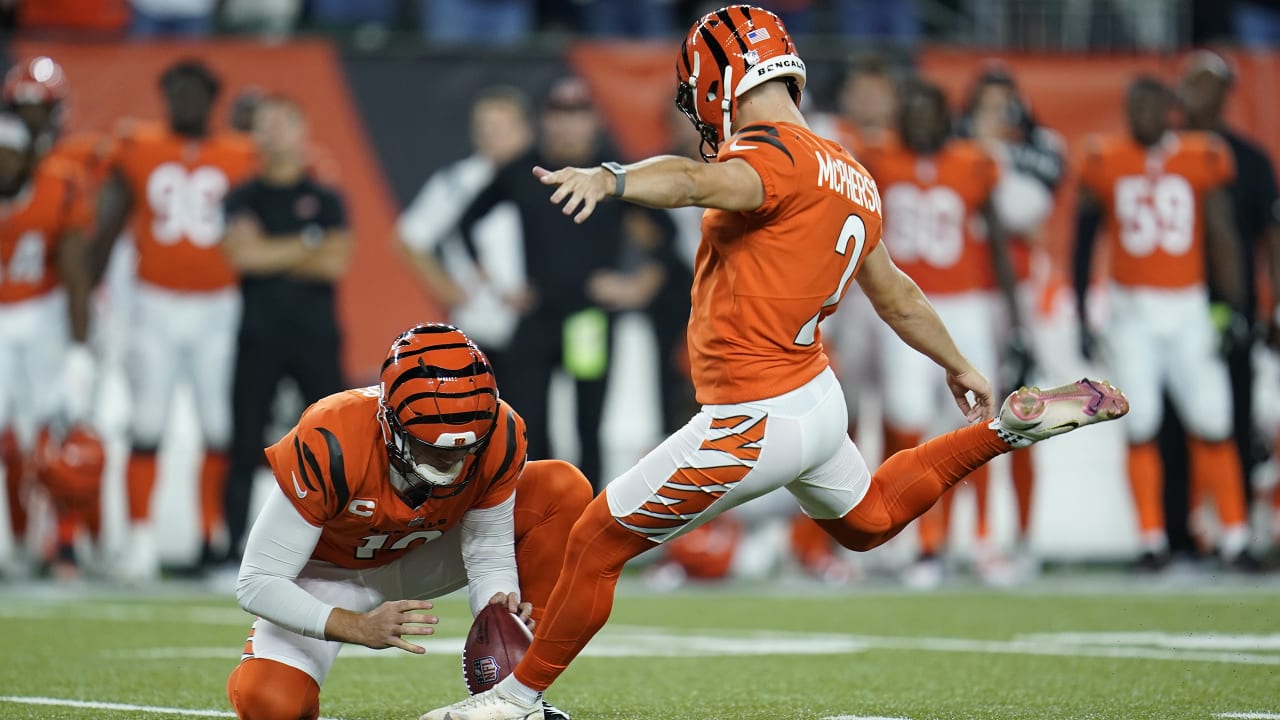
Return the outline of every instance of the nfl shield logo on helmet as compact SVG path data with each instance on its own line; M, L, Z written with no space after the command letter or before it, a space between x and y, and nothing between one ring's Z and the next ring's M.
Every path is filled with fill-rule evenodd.
M487 656L473 660L473 674L477 682L482 685L494 683L498 680L499 666L496 660L493 656Z

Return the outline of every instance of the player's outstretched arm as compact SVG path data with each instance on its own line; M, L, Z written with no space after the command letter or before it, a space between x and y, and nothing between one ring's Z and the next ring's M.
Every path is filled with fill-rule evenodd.
M869 253L855 278L881 318L909 346L927 356L946 371L948 384L959 408L969 422L993 418L996 409L990 382L963 355L933 307L913 280L894 264L884 246L880 243Z
M764 186L758 174L746 161L735 159L709 164L678 156L658 156L623 167L622 176L604 168L568 168L552 171L539 167L533 169L534 174L543 184L556 187L550 198L552 203L563 204L562 211L579 224L589 218L598 203L612 196L649 207L664 208L695 206L733 211L748 211L758 209L764 202Z

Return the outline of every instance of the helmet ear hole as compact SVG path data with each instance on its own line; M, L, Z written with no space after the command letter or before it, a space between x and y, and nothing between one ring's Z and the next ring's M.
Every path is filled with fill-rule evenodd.
M706 99L707 102L713 102L718 98L719 92L719 80L712 80L708 88Z

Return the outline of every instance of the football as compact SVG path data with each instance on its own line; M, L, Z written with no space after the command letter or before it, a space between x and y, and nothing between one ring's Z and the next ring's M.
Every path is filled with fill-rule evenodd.
M511 672L530 646L532 634L523 622L503 605L487 605L476 616L465 642L462 659L464 684L472 695L488 690Z

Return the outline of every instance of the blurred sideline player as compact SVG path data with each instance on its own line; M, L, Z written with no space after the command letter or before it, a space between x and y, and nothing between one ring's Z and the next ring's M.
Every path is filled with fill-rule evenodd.
M471 108L470 131L474 152L467 157L440 169L428 179L398 222L399 247L425 289L448 310L451 321L463 326L501 372L518 319L520 302L513 300L525 286L520 221L513 206L503 205L478 222L473 235L479 262L473 262L456 228L462 214L480 192L491 183L498 170L527 150L534 141L527 96L515 87L497 86L482 90Z
M1091 139L1083 153L1074 273L1086 355L1094 352L1083 297L1088 282L1098 222L1104 223L1110 256L1109 307L1102 358L1132 397L1135 409L1125 424L1128 441L1128 475L1137 511L1141 548L1139 568L1160 570L1169 560L1162 495L1164 472L1155 439L1160 425L1161 391L1167 390L1186 426L1192 484L1213 492L1222 528L1219 551L1224 562L1233 562L1246 548L1249 538L1240 462L1232 438L1232 411L1229 381L1221 351L1242 338L1232 335L1233 323L1220 338L1211 318L1205 278L1211 272L1232 313L1239 314L1243 299L1231 205L1224 186L1235 176L1231 156L1220 138L1202 132L1171 132L1168 121L1173 101L1171 90L1154 78L1142 77L1130 84L1126 101L1129 132Z
M247 720L314 720L319 714L319 691L343 643L426 652L400 636L433 634L438 618L414 612L433 608L429 600L467 586L473 615L487 604L503 604L531 624L542 617L560 567L569 531L592 495L583 473L567 463L553 460L526 463L525 421L499 397L494 375L483 353L458 329L441 323L412 326L393 342L381 372L380 385L336 393L307 408L296 427L265 453L277 482L251 530L236 590L241 607L256 617L240 663L228 678L227 695L238 716ZM545 717L568 717L548 706Z
M1065 171L1064 142L1059 135L1036 121L1006 67L992 64L980 74L971 91L963 122L962 133L978 142L1000 165L1000 178L991 197L993 211L1001 226L1009 233L1008 250L1017 284L1015 296L1025 323L1043 314L1042 299L1048 295L1048 255L1044 248L1044 227L1054 207L1054 193ZM1014 563L1007 562L998 555L990 555L979 570L990 583L1005 584L1027 578L1038 569L1028 547L1034 477L1033 449L1010 454L1010 467L1017 512ZM1001 303L995 305L997 339L1006 347L1020 342L1028 346L1012 348L1001 357L1000 380L1009 391L1037 380L1036 363L1044 352L1032 352L1036 338L1030 333L1020 337Z
M82 233L85 220L85 199L80 193L83 186L74 166L48 157L37 161L33 139L24 122L16 115L0 112L0 257L0 392L0 446L3 450L12 534L20 553L27 532L25 507L30 497L28 483L42 466L33 455L38 435L48 458L67 431L88 419L92 389L92 359L86 356L87 317L83 314L68 316L68 308L82 305L89 288L83 265ZM100 469L81 486L55 482L46 487L59 519L54 569L75 564L70 547L81 516L96 536L98 529L97 492ZM43 559L44 547L36 547L31 554ZM45 474L43 480L59 479Z
M867 53L853 58L836 96L839 114L817 120L813 127L818 134L840 142L853 157L868 167L872 166L878 154L899 147L898 126L898 79L888 60L879 54ZM884 411L880 362L879 321L871 304L863 294L855 293L842 301L841 312L824 321L823 329L836 371L844 391L849 412L849 435L857 443L859 428L865 422L863 404L875 401L882 419ZM829 535L802 513L797 513L790 529L791 548L795 558L806 571L829 581L842 581L851 577L853 570Z
M1280 199L1273 164L1265 151L1225 122L1223 116L1235 79L1234 68L1221 56L1205 49L1189 55L1179 89L1188 128L1213 133L1224 140L1233 157L1237 178L1226 188L1233 205L1233 216L1238 230L1240 274L1244 296L1244 319L1251 328L1259 324L1262 338L1268 338L1267 327L1272 328L1270 339L1273 348L1280 351L1280 316L1260 305L1264 273L1258 272L1257 260L1268 254L1273 297L1280 287ZM1266 422L1266 409L1255 404L1255 375L1276 372L1272 367L1254 366L1267 361L1257 340L1233 346L1226 359L1231 380L1235 439L1248 495L1255 470L1268 456L1264 436L1272 433ZM1172 444L1185 456L1180 428L1173 439L1163 436L1177 420L1176 412L1161 433L1162 453ZM1193 488L1192 499L1197 505L1195 518L1203 518L1200 500L1206 493L1203 488ZM1209 287L1211 302L1221 302L1223 297L1211 281ZM1251 563L1252 556L1241 556L1242 563ZM1261 324L1256 313L1264 312ZM1205 546L1213 546L1210 537Z
M937 86L918 80L904 89L899 118L900 144L875 154L868 166L883 192L884 243L900 268L917 283L974 367L990 373L997 369L995 328L996 298L1000 300L1017 338L1024 327L1021 308L1015 303L1015 283L1006 236L994 214L993 197L1000 173L995 160L977 142L952 137L945 96ZM885 457L917 445L943 419L948 427L956 424L943 414L950 394L929 359L895 337L892 326L882 324L877 328L885 399ZM940 554L945 546L953 494L949 493L919 522L920 560L903 578L911 585L924 588L936 586L941 579ZM986 512L988 468L983 464L969 478L976 492L980 571L993 551L989 548Z
M677 56L677 102L699 129L709 165L675 155L592 168L534 169L564 213L583 223L610 196L660 208L693 204L707 207L695 278L689 340L694 384L703 408L690 422L603 490L573 527L560 576L528 652L510 675L489 691L425 714L421 720L538 720L541 696L607 620L618 575L627 560L771 490L785 486L824 529L849 549L870 550L893 537L978 466L1014 448L1126 413L1125 396L1107 384L1084 380L1051 390L1022 389L997 410L989 382L959 350L916 283L895 267L880 239L880 201L875 183L839 144L812 133L798 107L806 70L780 20L761 8L737 5L708 14L694 25ZM846 431L847 405L823 349L819 321L836 309L854 275L879 314L903 339L942 366L959 409L973 424L893 456L872 475Z
M220 83L210 70L198 61L185 60L168 67L159 80L169 113L167 126L147 124L135 127L118 139L110 164L111 173L99 196L99 214L90 249L90 270L95 283L103 275L112 245L129 222L139 257L127 364L131 397L131 450L126 471L130 538L120 574L130 580L147 580L158 575L158 558L150 518L158 447L167 426L174 388L181 378L192 384L204 442L204 454L199 473L200 529L206 558L213 534L222 526L222 496L231 430L231 376L240 303L235 273L218 247L223 234L222 200L228 189L245 180L258 164L251 142L237 134L214 133L208 124Z

